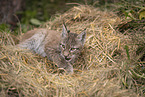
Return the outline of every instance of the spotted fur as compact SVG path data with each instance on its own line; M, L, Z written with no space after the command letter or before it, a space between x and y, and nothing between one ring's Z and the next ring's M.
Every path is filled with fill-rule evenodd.
M39 54L44 57L47 56L47 58L55 63L56 63L59 68L64 68L67 72L68 73L73 73L73 66L72 66L77 59L80 54L80 53L82 50L85 42L86 34L85 30L81 33L80 34L72 33L69 31L67 29L64 24L63 27L62 33L56 32L58 31L50 30L43 28L36 29L29 31L23 35L22 39L18 45L18 46L22 48L26 48L32 50L38 54Z

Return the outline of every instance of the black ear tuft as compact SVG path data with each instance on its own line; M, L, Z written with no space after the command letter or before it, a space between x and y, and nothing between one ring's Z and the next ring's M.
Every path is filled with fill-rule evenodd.
M70 30L67 30L68 35L70 32Z

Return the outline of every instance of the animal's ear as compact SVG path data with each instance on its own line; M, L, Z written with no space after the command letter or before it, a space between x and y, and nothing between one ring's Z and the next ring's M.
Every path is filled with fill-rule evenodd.
M86 29L80 33L77 37L82 44L84 45L86 38Z
M64 23L63 25L62 34L62 38L66 37L68 34L67 29Z

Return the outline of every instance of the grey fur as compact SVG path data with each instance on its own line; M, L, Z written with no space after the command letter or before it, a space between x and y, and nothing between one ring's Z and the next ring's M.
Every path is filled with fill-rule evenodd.
M41 28L32 30L25 33L23 37L21 42L18 45L19 47L24 48L30 49L44 57L47 56L47 58L57 64L58 67L61 68L65 69L67 72L68 73L73 73L73 66L72 66L77 59L80 54L80 53L82 50L85 42L86 36L86 31L81 32L83 33L78 34L74 33L70 33L65 26L64 24L63 27L62 33L61 33L51 30Z

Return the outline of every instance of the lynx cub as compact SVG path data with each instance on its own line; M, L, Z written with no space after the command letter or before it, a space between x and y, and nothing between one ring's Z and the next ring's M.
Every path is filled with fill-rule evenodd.
M18 45L19 47L24 48L30 49L44 57L47 56L47 58L55 63L56 63L59 68L64 68L67 72L68 73L73 73L73 66L72 66L75 61L78 57L80 53L83 48L83 46L85 42L86 34L85 30L81 33L80 34L72 33L69 31L67 29L65 25L63 25L63 28L62 33L57 32L53 30L49 30L44 28L40 28L29 31L23 35L22 39Z

